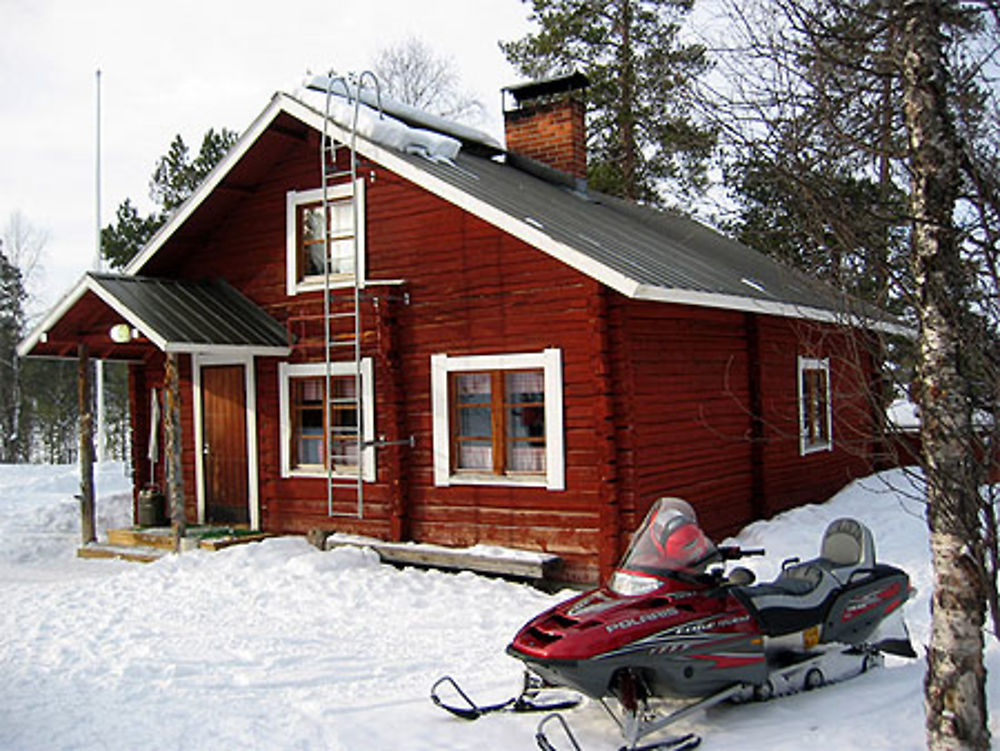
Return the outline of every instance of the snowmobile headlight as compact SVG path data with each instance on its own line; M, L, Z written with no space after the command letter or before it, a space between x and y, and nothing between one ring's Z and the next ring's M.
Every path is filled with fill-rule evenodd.
M625 596L634 596L643 595L655 591L664 583L655 577L627 572L618 571L613 574L609 582L609 588L616 593Z

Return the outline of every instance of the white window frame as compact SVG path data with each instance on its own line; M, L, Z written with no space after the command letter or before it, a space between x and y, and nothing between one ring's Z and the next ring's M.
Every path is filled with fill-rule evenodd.
M312 477L327 477L325 469L300 469L291 467L291 449L292 427L290 379L304 377L325 377L326 363L291 364L282 361L278 367L279 389L281 478ZM363 441L369 442L374 440L375 430L375 409L372 359L368 357L361 360L361 390L362 396L361 425ZM368 444L362 451L362 476L365 482L375 482L376 476L375 447ZM331 362L331 376L338 377L353 376L355 372L354 362ZM356 478L356 472L335 472L333 477Z
M800 455L804 456L813 453L833 450L832 395L829 358L814 358L798 356L797 361L797 407L800 432ZM808 434L808 427L805 420L803 381L803 372L817 369L825 373L826 397L826 414L825 416L827 441L810 444Z
M433 456L435 486L468 485L517 486L542 487L552 491L565 490L565 464L562 366L561 349L550 348L539 352L495 355L455 356L436 354L431 356L431 389L433 424ZM449 374L457 372L542 369L545 392L545 414L546 470L544 475L510 475L500 476L490 473L452 473L451 468L451 415L449 395Z
M286 196L286 291L289 296L324 289L324 281L322 276L307 277L301 281L298 277L298 210L301 205L323 201L323 188L318 188L305 191L287 191ZM362 283L365 278L365 226L365 180L359 177L355 182L355 197L356 209L354 230L358 245L357 267L355 272ZM354 286L354 274L330 274L330 286L334 288ZM350 195L350 183L331 186L328 196L331 201L341 200Z

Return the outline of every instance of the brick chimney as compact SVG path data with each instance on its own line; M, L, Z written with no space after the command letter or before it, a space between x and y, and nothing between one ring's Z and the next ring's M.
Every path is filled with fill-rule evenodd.
M505 134L507 151L533 160L582 180L586 180L587 166L584 92L589 80L582 74L577 72L567 76L503 88L514 100L513 108L504 107Z

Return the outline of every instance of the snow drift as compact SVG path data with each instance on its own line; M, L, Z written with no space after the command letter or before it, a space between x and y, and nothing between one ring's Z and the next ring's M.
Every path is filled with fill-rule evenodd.
M0 749L211 749L236 747L266 749L531 749L537 717L504 715L466 723L440 712L426 697L431 683L445 671L457 677L478 701L500 700L518 689L521 668L503 649L524 620L561 599L521 585L472 575L396 569L379 564L374 552L358 549L315 550L300 538L280 538L212 553L197 551L146 565L76 559L72 554L78 541L75 467L0 467L0 593L2 597L0 667ZM758 704L717 707L678 727L704 736L703 748L921 749L924 744L922 701L923 662L889 658L885 668L821 690ZM815 555L825 524L838 516L856 516L873 530L879 557L907 569L920 593L904 608L917 651L927 639L931 576L919 490L898 470L854 483L826 504L805 507L747 527L737 539L742 545L767 547L768 558L755 562L759 579L775 576L783 557ZM131 500L121 465L103 465L98 474L98 515L101 528L128 523ZM614 748L619 736L599 707L589 702L570 714L584 749ZM991 676L1000 675L1000 648L991 638L986 656ZM1000 691L990 684L991 707L1000 706ZM990 720L994 739L1000 734L996 715Z

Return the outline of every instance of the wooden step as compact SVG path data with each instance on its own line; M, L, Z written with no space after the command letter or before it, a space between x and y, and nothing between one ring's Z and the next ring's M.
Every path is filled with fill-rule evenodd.
M153 562L170 553L161 547L140 545L130 545L124 546L107 543L89 543L77 549L77 557L91 559L116 559L137 562Z
M109 545L123 547L150 547L171 551L174 547L174 539L170 528L144 528L131 527L127 528L111 529L107 530L107 540Z

